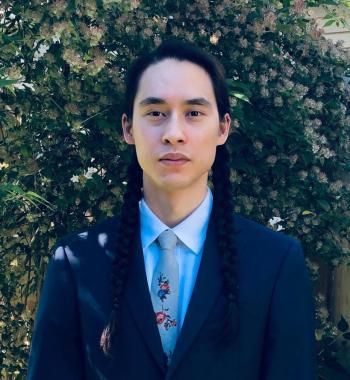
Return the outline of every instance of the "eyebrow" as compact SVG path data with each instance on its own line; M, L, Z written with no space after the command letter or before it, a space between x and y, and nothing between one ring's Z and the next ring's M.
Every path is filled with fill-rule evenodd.
M160 104L166 104L166 102L164 99L155 97L149 97L140 101L139 105L142 107L149 105ZM209 101L202 97L198 98L195 98L186 100L183 104L190 105L199 105L204 106L211 107L212 105Z

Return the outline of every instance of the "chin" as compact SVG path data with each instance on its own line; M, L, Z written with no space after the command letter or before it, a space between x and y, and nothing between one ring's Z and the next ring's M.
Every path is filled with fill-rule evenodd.
M197 181L192 182L194 181L185 180L185 179L181 180L180 178L174 178L173 180L169 180L163 181L159 184L158 188L161 190L168 192L178 191L185 190L189 190L197 188L197 190L199 185Z

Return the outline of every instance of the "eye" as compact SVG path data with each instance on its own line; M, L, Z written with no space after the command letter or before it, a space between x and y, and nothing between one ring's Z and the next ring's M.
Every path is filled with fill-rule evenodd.
M158 118L162 116L165 116L165 114L159 111L152 111L148 113L147 112L147 116L149 116L153 118Z
M195 111L191 111L187 114L191 117L198 117L203 115L202 112L194 110Z

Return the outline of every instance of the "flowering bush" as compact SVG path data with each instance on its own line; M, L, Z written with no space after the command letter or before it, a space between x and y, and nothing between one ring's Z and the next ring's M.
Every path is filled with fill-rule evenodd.
M11 380L24 377L35 308L50 249L57 237L117 213L120 204L129 152L122 140L119 123L125 73L130 62L134 57L153 48L170 35L193 41L212 52L225 65L230 92L234 128L228 143L232 154L232 179L236 185L235 210L277 230L294 236L302 240L313 279L318 280L318 263L322 261L336 265L349 255L349 164L350 142L349 86L346 79L349 58L341 47L325 40L314 24L305 18L304 2L298 1L287 8L277 1L262 1L196 0L192 1L86 0L77 2L60 0L44 2L33 0L29 6L21 2L9 1L0 6L0 163L1 233L0 253L2 258L0 270L1 342L0 356L1 376ZM326 338L333 334L326 316L322 312L322 296L317 295L318 339L321 351Z

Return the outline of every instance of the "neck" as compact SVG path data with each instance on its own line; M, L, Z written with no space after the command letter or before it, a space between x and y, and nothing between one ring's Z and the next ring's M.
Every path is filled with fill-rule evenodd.
M207 183L202 184L199 186L189 189L179 189L168 191L161 190L153 187L144 179L143 184L143 196L148 206L157 217L166 225L171 228L182 222L188 216L200 205L207 195Z

